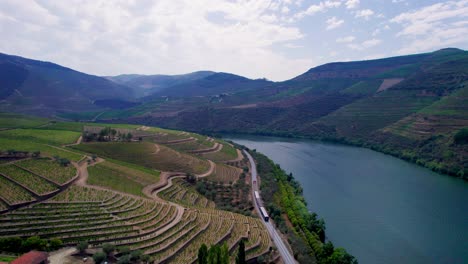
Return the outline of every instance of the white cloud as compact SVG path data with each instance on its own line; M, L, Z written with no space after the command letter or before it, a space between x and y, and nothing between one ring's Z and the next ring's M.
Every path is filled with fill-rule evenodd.
M311 5L305 10L297 13L295 16L296 19L300 19L308 15L313 15L319 12L324 12L331 8L336 8L342 5L341 1L322 1L317 4L313 4Z
M276 11L272 11L271 0L263 0L243 2L201 0L121 1L94 0L82 1L78 0L56 1L29 1L3 0L0 4L0 33L2 37L0 48L2 52L55 62L88 73L102 75L113 75L123 73L132 73L153 74L157 73L174 74L204 69L231 72L253 78L265 77L275 80L280 80L292 77L309 68L314 62L310 59L302 59L290 58L275 51L272 46L302 39L304 35L298 27L283 24L277 21L282 9L278 7Z
M353 36L346 36L348 37L344 37L336 39L336 42L339 43L349 43L354 41L355 39L355 37Z
M359 5L360 1L361 0L347 0L345 4L348 9L352 9L357 7Z
M347 46L352 49L355 50L363 50L371 48L376 46L383 42L381 41L383 40L373 38L362 42L363 43L357 44L348 44Z
M356 12L355 17L358 18L362 17L366 19L366 20L370 18L373 14L374 16L374 11L370 9L363 9L365 10L360 10Z
M327 30L331 30L340 27L344 22L344 20L341 20L336 17L331 17L333 18L329 18L326 22L327 26L326 28Z
M466 36L468 33L468 26L466 22L466 17L468 17L468 0L460 1L448 1L443 3L439 3L424 7L414 11L409 12L405 12L389 20L403 28L395 35L402 38L408 42L398 52L400 53L410 53L428 51L438 48L446 47L454 44L466 42Z

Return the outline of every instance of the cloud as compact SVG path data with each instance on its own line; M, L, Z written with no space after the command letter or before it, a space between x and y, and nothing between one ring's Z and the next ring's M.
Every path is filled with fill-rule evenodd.
M232 2L228 0L213 1L209 0L113 1L102 0L28 1L5 0L0 2L0 33L2 37L0 48L2 52L55 62L88 73L102 75L113 75L123 73L162 74L174 74L194 71L202 69L231 72L253 78L266 77L273 80L283 80L307 69L314 63L311 59L291 58L273 49L274 46L299 40L304 38L304 34L299 27L279 22L277 18L283 14L280 7L272 7L270 0Z
M304 17L309 15L313 15L319 12L324 12L329 9L332 8L336 8L341 6L341 1L322 1L317 4L313 4L311 5L305 10L297 13L295 16L296 19L300 19Z
M348 44L347 46L352 49L355 50L363 50L371 48L376 46L383 42L382 41L382 40L374 38L361 42L363 43L357 44Z
M330 17L326 22L327 25L326 30L331 30L340 27L344 22L344 20L341 20L336 17Z
M347 0L345 4L348 9L353 9L357 7L359 5L360 1L361 0Z
M336 42L339 43L349 43L354 41L355 39L355 37L353 36L346 36L348 37L344 37L336 39Z
M366 19L366 20L370 18L373 14L374 16L374 11L373 11L370 9L363 9L365 10L360 10L356 12L355 17L357 18L361 18L361 17Z
M468 33L468 25L465 18L468 17L468 0L462 1L448 1L443 3L439 3L424 7L414 11L402 13L389 21L395 24L401 26L401 30L395 35L404 39L407 43L399 51L399 53L410 53L427 51L460 43L466 42L466 36Z

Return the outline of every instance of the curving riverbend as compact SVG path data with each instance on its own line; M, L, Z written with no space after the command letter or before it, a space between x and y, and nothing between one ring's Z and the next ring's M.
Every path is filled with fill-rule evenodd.
M229 135L224 138L260 151L280 165L287 172L291 172L302 185L309 209L324 218L327 226L326 235L334 244L345 248L358 259L360 264L383 263L468 263L468 183L451 177L440 175L426 169L393 157L367 149L307 140L254 136Z

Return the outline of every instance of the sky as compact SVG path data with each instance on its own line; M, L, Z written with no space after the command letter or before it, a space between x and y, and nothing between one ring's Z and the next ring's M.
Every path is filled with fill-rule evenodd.
M468 0L449 1L415 0L337 0L317 1L295 0L261 0L249 1L239 0L93 0L89 1L67 0L1 0L0 5L0 52L41 60L54 62L86 73L103 76L133 73L142 74L179 74L202 70L234 73L251 78L265 78L276 81L290 79L318 65L338 61L363 60L433 51L441 48L452 47L468 50Z

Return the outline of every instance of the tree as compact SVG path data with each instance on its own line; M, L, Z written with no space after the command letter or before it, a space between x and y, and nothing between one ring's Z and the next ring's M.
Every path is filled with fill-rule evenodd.
M222 264L229 264L229 249L226 242L220 247L220 252L219 263Z
M118 259L117 264L129 264L131 263L130 256L131 255L124 255Z
M141 258L140 258L143 263L147 263L151 262L151 257L148 255L142 255Z
M81 253L79 254L84 254L86 249L87 249L89 245L88 242L83 241L81 242L77 245L77 250Z
M109 243L105 243L104 245L103 243L103 252L107 255L105 256L110 256L114 251L115 250L115 246L114 245Z
M245 243L243 239L241 239L240 243L239 241L239 246L238 253L236 259L236 264L245 264L246 262L245 245Z
M126 255L130 254L131 251L129 247L127 246L124 246L120 247L117 249L120 254L122 255Z
M333 251L332 255L327 258L320 261L320 263L327 264L356 264L358 263L356 259L342 248L337 248Z
M127 141L131 141L131 140L133 136L131 133L128 133L127 136Z
M207 257L208 253L208 249L206 245L207 244L202 244L198 252L198 263L201 264L208 264Z
M60 165L65 167L69 165L71 163L70 160L69 160L65 158L59 158L58 162L59 162Z
M22 245L22 241L21 238L17 237L8 237L6 238L0 238L0 251L10 252L15 253L19 253L21 249Z
M47 247L47 241L42 239L41 240L39 236L32 236L34 237L30 237L24 241L23 240L22 247L23 251L38 250L42 251L46 249Z
M142 254L142 251L138 250L131 252L130 255L130 259L133 261L137 261L141 258Z
M50 250L56 250L62 247L63 245L63 244L62 240L61 240L57 238L54 238L49 241L49 246L48 246Z
M454 137L454 142L457 144L467 144L468 142L468 128L463 128L456 133Z
M103 252L97 252L93 255L93 259L96 264L102 263L102 262L106 260L106 254Z

